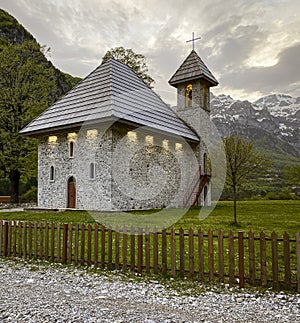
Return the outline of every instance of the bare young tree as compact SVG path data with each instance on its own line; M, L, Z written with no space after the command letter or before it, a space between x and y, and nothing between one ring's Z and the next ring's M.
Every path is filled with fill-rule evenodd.
M231 188L233 194L234 210L234 223L237 224L237 210L236 206L237 198L237 193L238 189L247 179L250 175L254 175L256 172L265 170L269 166L270 162L269 158L262 154L256 151L254 147L252 142L239 137L235 135L232 135L224 139L224 150L225 148L227 166L226 171L226 182Z

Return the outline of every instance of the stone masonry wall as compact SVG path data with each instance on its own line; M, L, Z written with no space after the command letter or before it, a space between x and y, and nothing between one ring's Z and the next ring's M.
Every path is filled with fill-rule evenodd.
M73 139L68 138L68 133L58 133L56 142L48 143L49 135L39 139L38 192L38 203L39 207L60 208L66 208L68 197L68 179L73 176L76 181L76 208L91 210L121 210L157 208L170 206L175 207L182 206L184 196L198 166L195 156L196 146L181 139L155 133L148 129L134 129L131 134L135 133L135 139L127 135L130 128L118 125L114 125L107 130L97 127L98 135L90 139L87 135L87 129L81 129ZM89 179L90 163L95 163L95 179ZM70 140L74 141L74 158L69 158L69 144ZM50 169L52 165L55 170L54 180L50 182Z
M111 210L111 176L110 172L111 156L111 144L112 136L111 131L106 131L104 135L102 130L98 128L98 136L95 138L87 138L87 134L86 129L82 129L77 135L74 141L74 158L69 158L69 141L67 133L56 134L58 140L54 143L48 143L48 137L40 138L38 152L39 156L38 171L38 204L40 207L63 208L67 207L68 189L68 180L72 175L76 181L76 208L83 209L96 209ZM90 179L89 176L90 163L95 163L95 179ZM50 168L52 165L55 169L55 176L54 181L50 181Z

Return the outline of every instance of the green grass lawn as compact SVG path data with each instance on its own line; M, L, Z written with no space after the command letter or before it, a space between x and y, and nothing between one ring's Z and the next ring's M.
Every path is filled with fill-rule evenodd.
M165 223L166 226L173 223L176 229L182 228L187 229L191 227L195 230L202 229L206 231L211 228L214 231L221 229L227 232L231 230L235 232L242 231L247 232L251 230L257 233L264 231L268 236L273 231L281 235L286 231L293 235L297 232L300 232L300 201L294 200L275 201L265 200L258 201L239 201L237 205L237 213L238 225L233 225L233 209L232 202L228 201L224 201L218 202L216 206L208 216L202 220L199 219L200 208L192 208L182 217L178 221L177 216L178 210L168 209L163 216L173 220L169 221L164 221L161 217L160 212L156 214L159 219L159 223ZM67 211L63 212L4 212L0 213L0 219L46 222L75 223L94 223L95 219L91 214L85 211ZM113 220L115 213L97 213L98 222L122 225L128 225L128 219L130 219L136 224L145 227L146 225L150 227L157 219L155 213L158 211L135 211L121 214L117 216L115 221Z
M233 202L229 201L223 201L219 202L207 218L201 221L199 219L199 209L192 209L182 218L176 223L176 228L182 227L187 228L191 227L195 229L201 228L205 230L211 229L215 231L221 229L227 232L231 230L235 232L242 231L247 232L251 230L257 233L264 231L268 236L273 231L281 235L286 231L291 234L295 234L296 232L300 232L300 201L294 200L276 200L272 201L268 200L262 200L258 201L239 201L237 204L237 217L238 225L233 225Z

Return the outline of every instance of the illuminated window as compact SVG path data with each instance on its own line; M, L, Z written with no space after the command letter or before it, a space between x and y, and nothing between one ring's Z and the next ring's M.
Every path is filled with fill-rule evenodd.
M69 141L73 140L72 141L76 140L77 136L78 135L74 132L72 133L68 133L67 137Z
M56 143L57 139L57 136L49 136L48 141L50 143Z
M69 157L72 158L74 157L74 152L75 148L74 150L75 146L74 148L74 143L75 142L71 141L69 143Z
M50 169L50 181L53 182L55 177L55 171L54 166L51 166Z
M175 143L175 150L178 151L182 151L182 144L180 143Z
M145 142L149 145L153 145L153 136L147 135L145 138Z
M185 95L186 101L186 106L188 107L192 107L192 84L188 84L186 87Z
M98 130L96 129L90 129L92 130L87 130L87 138L90 139L94 139L96 138L98 134Z
M137 136L136 132L132 131L128 131L127 135L130 141L134 141L132 142L136 141L137 137Z
M90 163L89 172L89 177L91 180L95 179L95 165L94 163Z
M162 147L167 150L169 149L169 141L167 140L163 140L162 143Z

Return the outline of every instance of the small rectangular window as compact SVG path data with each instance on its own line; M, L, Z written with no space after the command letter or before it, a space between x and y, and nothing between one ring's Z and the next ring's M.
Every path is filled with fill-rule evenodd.
M55 171L54 166L51 166L50 169L50 181L53 182L55 177Z
M95 165L94 163L90 163L89 174L89 179L91 179L91 180L95 179Z
M72 158L74 157L74 143L75 142L71 141L69 143L69 157Z

